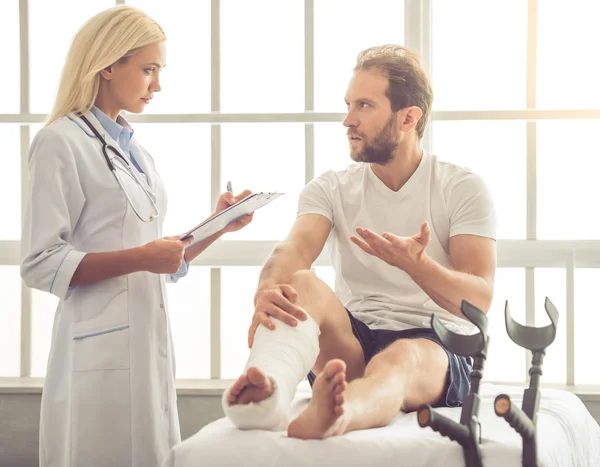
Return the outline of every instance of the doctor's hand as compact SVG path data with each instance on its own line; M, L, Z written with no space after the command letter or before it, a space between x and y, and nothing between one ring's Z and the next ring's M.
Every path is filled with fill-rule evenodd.
M407 272L411 271L419 263L430 240L430 229L428 223L424 222L421 226L421 233L408 237L402 237L389 233L384 233L380 235L364 228L358 227L356 230L362 239L355 236L349 238L364 251L369 254L377 257L391 265Z
M185 253L185 248L193 242L193 236L182 241L180 240L181 236L173 236L161 238L143 245L140 249L142 256L142 266L143 270L159 274L172 274L178 271Z
M213 216L221 212L230 206L238 202L252 194L251 190L245 190L236 196L229 192L225 192L221 194L218 200L216 208ZM222 229L221 233L225 233L237 231L248 225L252 221L254 213L249 214L249 215L239 218Z
M252 348L254 337L257 327L261 324L271 330L275 330L275 325L270 317L276 318L283 322L292 326L296 326L298 319L304 321L307 319L306 313L299 307L295 305L298 299L298 294L292 286L288 284L277 284L264 287L258 290L255 296L255 310L248 334L248 347Z

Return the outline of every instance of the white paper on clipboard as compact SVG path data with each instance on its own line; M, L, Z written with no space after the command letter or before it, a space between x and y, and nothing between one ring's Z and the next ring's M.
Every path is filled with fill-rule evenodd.
M192 244L187 247L188 248L218 232L234 221L251 213L271 202L284 194L279 192L263 193L261 192L250 195L224 210L212 218L207 220L188 231L181 238L181 240L193 235L194 239Z

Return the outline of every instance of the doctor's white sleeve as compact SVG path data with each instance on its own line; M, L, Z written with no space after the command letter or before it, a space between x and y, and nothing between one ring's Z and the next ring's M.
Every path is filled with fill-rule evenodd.
M72 244L72 235L85 203L85 199L72 150L62 134L50 128L44 128L35 137L29 153L29 191L23 226L21 247L22 249L21 276L28 287L48 292L62 299L66 299L70 292L70 282L85 253L76 250Z

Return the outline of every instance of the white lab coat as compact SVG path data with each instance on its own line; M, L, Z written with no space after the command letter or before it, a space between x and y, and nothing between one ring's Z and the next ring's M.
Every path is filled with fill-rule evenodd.
M167 312L165 276L143 271L82 286L69 287L72 276L86 253L121 250L139 246L163 236L162 225L167 206L166 193L149 154L133 140L130 150L147 177L150 192L156 196L160 217L153 222L144 223L135 215L102 155L100 142L80 118L69 114L40 131L33 141L29 157L30 189L22 240L22 277L29 287L51 292L60 298L54 321L51 347L42 398L40 429L40 466L56 467L77 466L96 467L159 466L171 447L181 441L174 384L175 362ZM121 178L132 200L142 215L152 214L151 204L142 190L125 171L120 171ZM119 148L90 111L85 115L110 145Z

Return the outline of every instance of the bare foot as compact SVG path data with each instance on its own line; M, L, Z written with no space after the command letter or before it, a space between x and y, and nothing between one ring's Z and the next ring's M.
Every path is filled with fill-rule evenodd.
M230 405L242 405L252 403L257 403L269 397L273 394L273 387L270 379L263 374L257 367L250 367L245 375L240 376L230 389L227 398Z
M346 376L345 372L346 366L342 360L334 359L326 363L323 371L317 376L313 385L313 393L312 398L308 406L296 419L291 422L288 428L288 436L293 438L308 439L322 439L326 437L342 435L348 426L348 417L344 417L344 392L347 388Z

